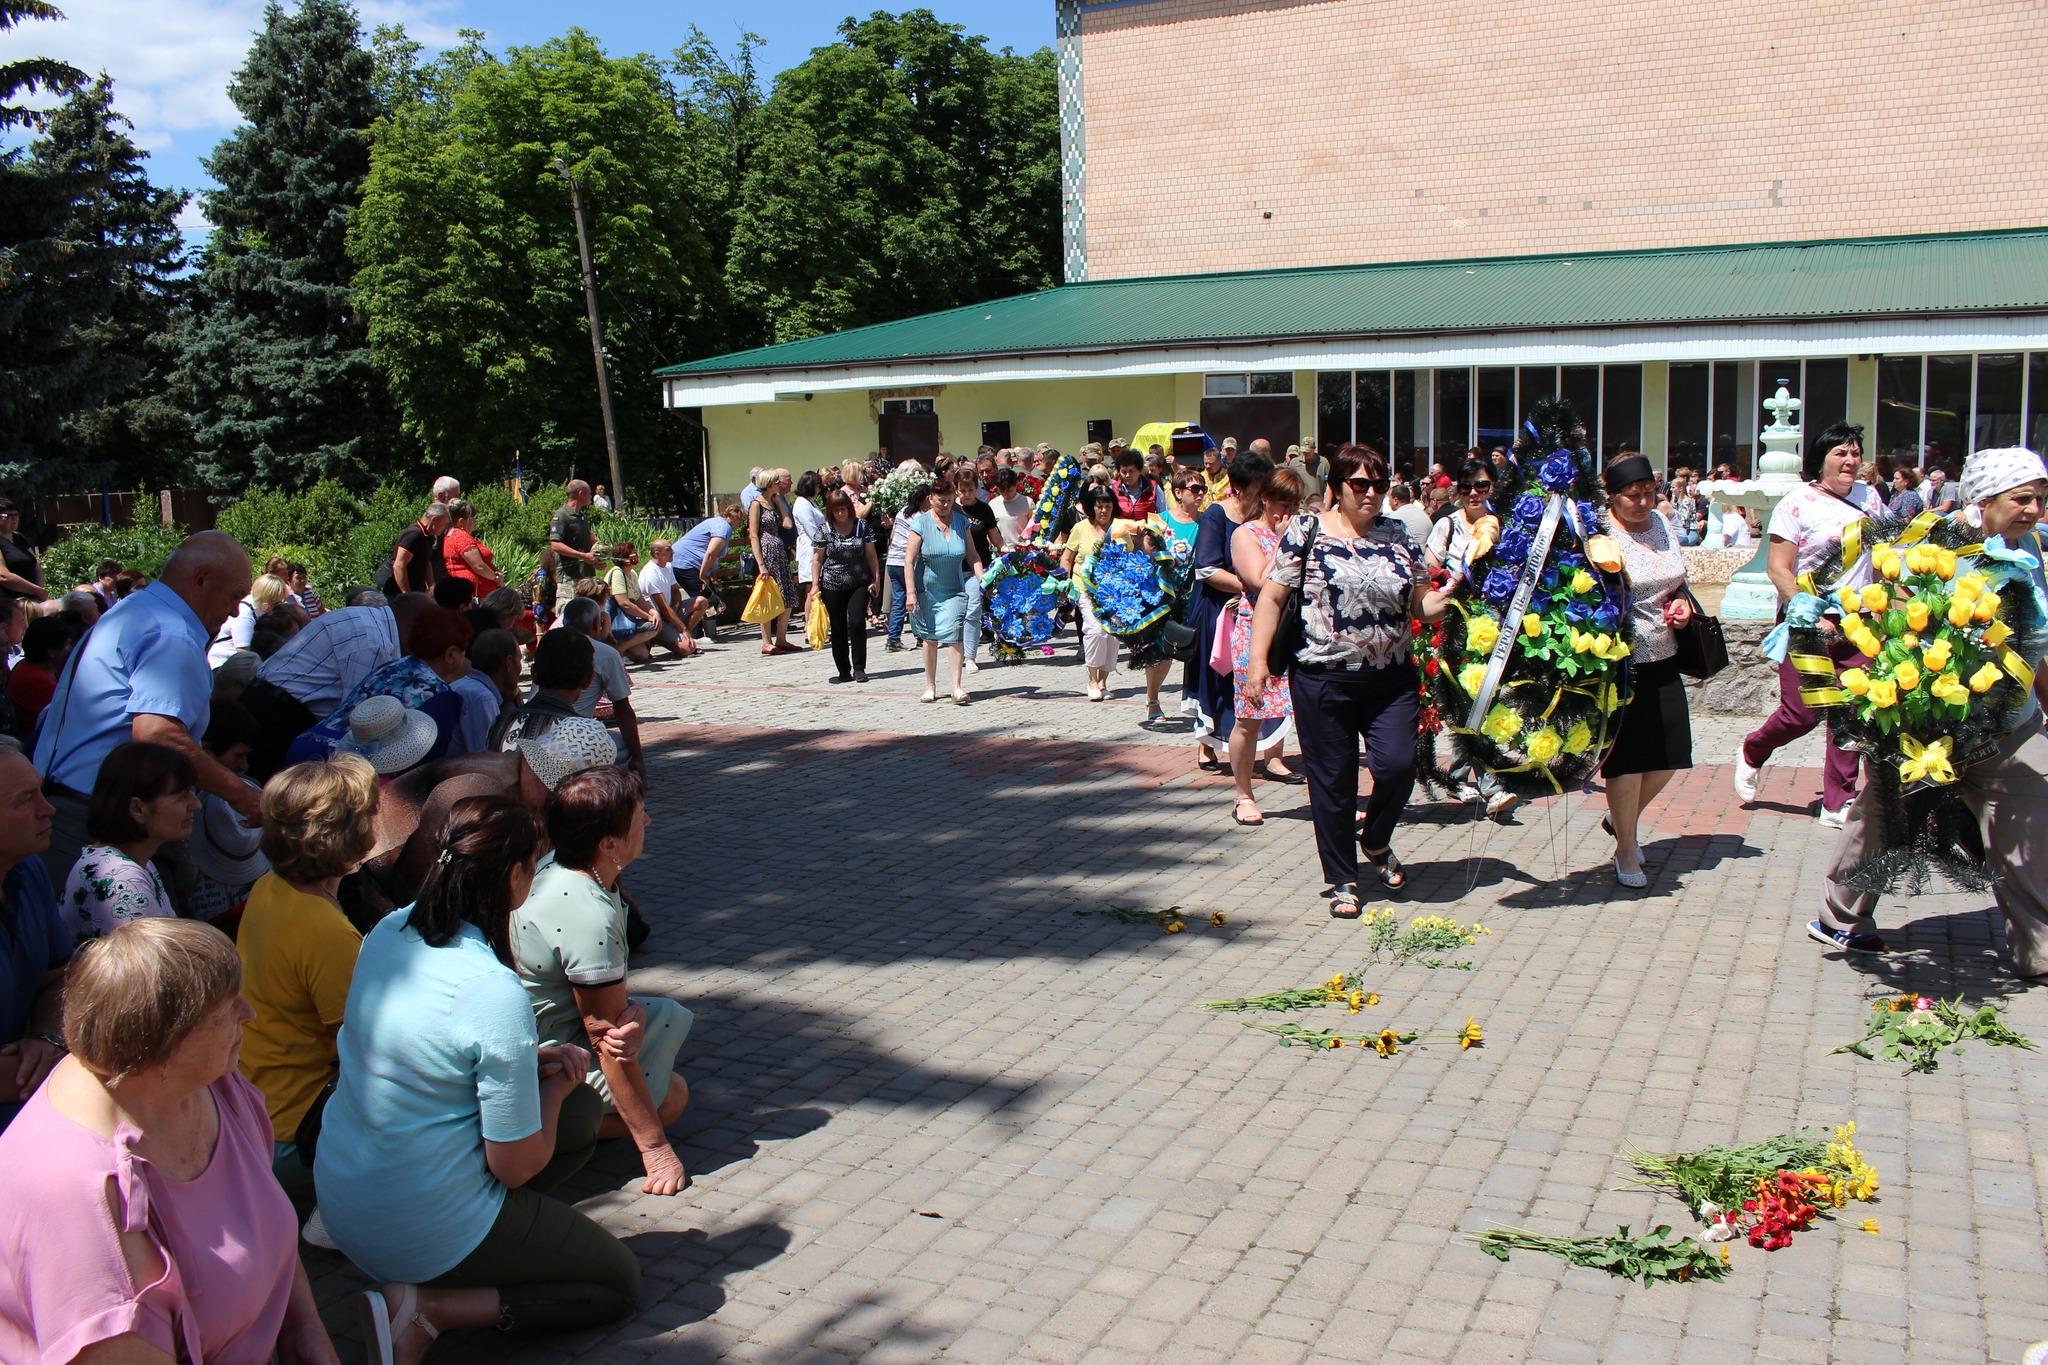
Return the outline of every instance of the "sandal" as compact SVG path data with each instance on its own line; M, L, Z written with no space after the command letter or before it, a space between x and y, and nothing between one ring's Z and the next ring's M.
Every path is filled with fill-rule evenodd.
M1404 887L1407 880L1404 867L1389 847L1376 852L1368 849L1362 850L1366 858L1377 870L1378 877L1382 885L1390 890L1398 891Z
M1239 797L1233 806L1232 819L1240 826L1258 826L1263 824L1263 815L1259 812L1254 799L1247 797ZM1244 817L1243 810L1249 806L1254 818L1248 819Z
M1361 902L1354 884L1347 884L1333 888L1329 893L1330 903L1329 912L1332 918L1350 920L1355 920L1361 917Z
M409 1284L402 1287L394 1304L387 1300L382 1291L374 1289L364 1291L360 1299L365 1341L373 1365L394 1365L396 1342L406 1331L415 1326L427 1334L429 1344L438 1339L439 1331L418 1309L417 1287Z
M919 696L918 701L921 703L931 703L935 701L935 693L932 689L927 689Z
M954 705L966 705L970 699L969 693L964 690L954 690L951 695L951 699Z

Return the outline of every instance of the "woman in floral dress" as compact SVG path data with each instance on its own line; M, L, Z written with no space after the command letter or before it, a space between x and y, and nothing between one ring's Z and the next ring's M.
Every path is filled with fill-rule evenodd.
M176 915L169 892L151 862L163 844L189 837L199 803L194 790L195 772L187 758L169 747L131 740L114 748L103 763L94 786L87 817L88 842L66 880L61 906L77 942L102 937L129 920Z
M1251 792L1256 745L1265 776L1286 780L1296 775L1278 762L1294 713L1287 676L1274 676L1261 694L1252 692L1246 687L1254 608L1279 541L1296 514L1304 492L1302 480L1285 465L1264 477L1259 490L1260 516L1239 526L1232 536L1231 559L1247 589L1232 606L1233 711L1238 721L1255 720L1262 724L1234 726L1229 742L1230 763L1236 792L1232 818L1240 825L1261 825L1264 819Z

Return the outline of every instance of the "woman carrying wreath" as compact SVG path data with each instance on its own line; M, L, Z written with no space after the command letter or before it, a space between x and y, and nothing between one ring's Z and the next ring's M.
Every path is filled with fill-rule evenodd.
M2048 867L2043 867L2042 850L2048 848L2048 733L2043 733L2042 706L2048 699L2048 675L2040 649L2022 661L2034 668L2034 690L2014 711L1993 753L1977 761L1957 765L1954 788L1977 821L2018 975L2048 977ZM1984 555L2023 567L2006 592L2019 592L2023 584L2036 595L2033 620L2048 616L2048 548L2039 527L2048 498L2048 468L2037 453L2019 447L1978 451L1966 462L1960 482L1964 516L1982 526ZM1851 886L1847 874L1901 835L1886 829L1885 806L1872 792L1852 804L1827 880L1821 916L1807 925L1807 934L1829 948L1881 954L1889 945L1871 930L1878 896Z
M1420 553L1403 527L1380 516L1390 484L1385 458L1369 446L1344 446L1331 461L1336 503L1311 521L1291 524L1274 553L1255 610L1245 688L1262 695L1271 678L1268 655L1290 595L1303 592L1301 645L1290 668L1290 691L1307 779L1317 846L1334 918L1359 917L1358 846L1390 892L1406 886L1406 873L1391 847L1393 831L1414 786L1420 684L1411 648L1414 620L1438 621L1448 609L1450 589L1430 590ZM1373 785L1362 829L1355 825L1362 736Z
M1609 514L1630 587L1633 619L1633 693L1620 719L1617 737L1602 767L1609 812L1605 824L1616 840L1614 874L1622 886L1637 889L1647 886L1639 841L1640 815L1680 770L1692 767L1689 713L1683 678L1678 671L1676 630L1692 621L1691 601L1685 594L1687 571L1678 532L1655 507L1658 495L1654 468L1645 457L1631 454L1611 462L1604 472Z

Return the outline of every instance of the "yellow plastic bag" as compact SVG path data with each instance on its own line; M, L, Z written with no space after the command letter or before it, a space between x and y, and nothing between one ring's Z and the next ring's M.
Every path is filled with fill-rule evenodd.
M829 646L829 617L821 593L814 585L805 617L805 631L808 645L811 650L822 651Z
M758 578L741 615L742 622L753 624L767 624L781 616L786 607L777 582L772 578L764 575Z

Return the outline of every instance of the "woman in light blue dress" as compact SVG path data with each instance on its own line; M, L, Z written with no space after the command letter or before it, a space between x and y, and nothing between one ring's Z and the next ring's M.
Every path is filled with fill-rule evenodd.
M936 699L938 656L942 644L950 655L953 677L952 701L964 705L969 697L963 686L965 658L962 629L968 602L964 574L982 574L984 566L973 542L968 518L957 508L952 488L942 485L933 489L930 505L913 519L905 557L905 603L912 615L913 632L923 644L926 687L919 700L928 703ZM915 506L918 491L912 490L911 504Z

